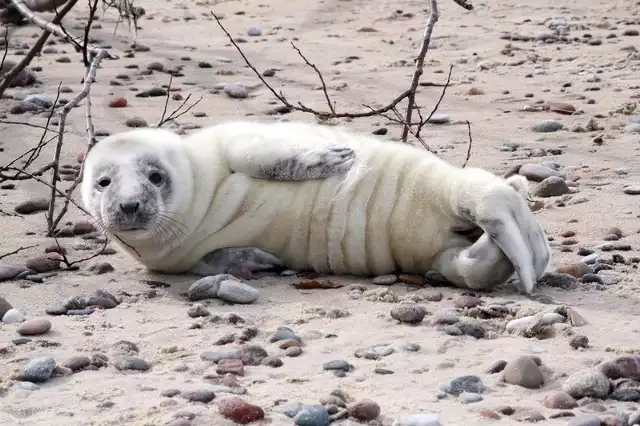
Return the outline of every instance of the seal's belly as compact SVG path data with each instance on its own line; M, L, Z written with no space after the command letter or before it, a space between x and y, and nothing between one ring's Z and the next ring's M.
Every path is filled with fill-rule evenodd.
M423 272L429 269L435 255L442 250L448 239L448 217L439 210L423 179L427 179L428 168L418 166L414 157L400 155L372 156L365 161L366 166L345 176L338 176L327 179L298 182L278 182L253 178L242 202L231 220L210 239L220 246L250 246L262 249L277 256L293 269L312 269L320 272L344 274L381 274L399 270L410 272Z

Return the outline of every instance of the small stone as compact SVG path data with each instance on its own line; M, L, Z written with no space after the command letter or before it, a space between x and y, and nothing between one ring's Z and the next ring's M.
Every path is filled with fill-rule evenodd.
M51 255L56 253L52 253L45 256L39 256L28 259L25 264L26 267L38 273L50 272L59 268L60 266L60 259L49 257Z
M262 32L260 28L255 26L254 26L247 28L247 35L250 36L258 36L262 35Z
M530 389L538 389L543 385L544 381L543 373L537 363L529 356L522 356L510 362L506 366L503 373L505 382Z
M217 274L219 275L209 276L197 280L188 288L188 299L191 301L195 301L214 298L217 298L217 295L221 281L231 279L235 279L231 274Z
M439 420L437 415L422 413L415 413L413 414L406 415L398 419L393 422L392 426L442 426Z
M390 275L383 275L377 276L372 280L373 284L380 285L391 285L397 282L397 276L392 274L388 274Z
M546 178L541 182L538 185L535 189L534 194L539 197L543 198L560 196L571 192L565 180L558 176L552 176L547 178Z
M581 414L570 420L567 424L567 426L600 426L601 424L600 418L596 415L590 414Z
M433 124L445 124L449 122L450 121L450 117L448 115L440 113L434 113L428 120L427 122Z
M488 368L487 373L492 374L498 373L504 370L507 365L507 361L503 360L499 360L495 362Z
M68 359L61 364L62 367L68 368L74 372L79 371L91 365L91 359L87 356L81 355L77 355Z
M566 289L567 290L575 288L577 286L577 282L576 278L572 276L567 274L555 273L550 273L548 272L543 275L538 282L539 285L544 286Z
M215 394L213 391L205 389L200 389L196 390L185 391L181 393L181 397L191 402L197 402L206 403L210 402L215 398Z
M28 271L28 269L22 266L18 266L4 263L0 260L0 282L12 279Z
M187 315L192 318L205 317L210 315L210 312L201 304L197 303L193 305L187 310Z
M350 416L360 421L368 421L376 419L379 415L381 410L379 405L375 402L371 400L367 399L362 399L364 400L357 401L347 406L348 412Z
M556 176L564 178L564 174L557 171L548 167L538 164L523 164L518 171L518 174L527 178L527 180L535 182L541 182L545 179L552 176Z
M343 360L332 360L334 361L330 361L323 364L323 369L326 370L339 370L347 372L351 371L351 367L347 361Z
M269 355L261 346L257 345L245 345L240 348L238 352L238 358L242 361L244 365L256 366L260 364L263 359Z
M555 409L567 410L572 409L578 407L576 400L572 396L565 392L561 391L557 391L553 393L545 396L543 400L543 405L548 408Z
M555 132L564 128L564 126L560 122L553 120L545 120L535 124L532 128L534 132L542 133Z
M167 90L163 88L159 87L154 87L140 92L135 95L135 96L140 98L155 97L163 97L167 95Z
M588 337L583 335L574 335L570 340L569 344L573 349L584 348L588 347L589 341Z
M401 322L409 324L419 324L423 320L427 313L426 309L422 306L417 304L403 304L395 307L391 310L391 317Z
M122 371L127 370L146 371L150 369L150 364L141 358L133 356L125 355L121 355L116 357L112 360L112 365L118 370Z
M159 72L164 71L165 67L164 66L161 62L152 62L148 64L147 67L148 70L157 71Z
M447 393L456 396L460 395L463 392L480 393L484 390L484 386L480 378L476 376L470 375L466 375L468 376L463 376L450 380L446 385L442 386L442 390Z
M4 314L2 318L2 322L6 324L15 324L22 323L25 319L25 315L20 311L14 308L10 309Z
M235 84L231 83L225 85L223 90L225 94L231 98L238 99L248 98L248 89L244 86L239 84Z
M37 213L47 211L49 207L49 198L34 198L20 203L14 207L14 211L19 214L24 215L28 215Z
M221 282L217 294L218 298L228 302L242 304L249 304L255 302L258 298L260 294L258 290L248 285L234 279L232 280L228 279Z
M576 112L576 108L572 105L567 103L555 102L551 102L547 104L549 111L567 115L571 115L575 113Z
M454 304L455 307L461 309L468 308L472 308L478 306L482 304L482 300L474 296L467 295L463 295L455 299Z
M272 343L285 340L294 340L301 344L302 342L301 338L297 336L295 332L291 328L281 326L277 328L277 329L268 339L269 343Z
M293 346L288 348L285 350L285 356L290 357L297 357L302 354L303 351L301 347L297 346Z
M240 376L244 376L244 369L242 360L238 359L223 359L218 362L216 369L216 373L222 375L229 373Z
M294 418L294 424L297 426L328 426L330 422L329 414L326 408L320 405L311 405L309 406L305 406L298 412Z
M640 123L631 123L627 125L626 125L623 130L625 133L632 134L639 134L640 132Z
M161 392L161 396L171 398L176 396L180 394L181 392L180 390L176 389L166 389Z
M568 274L576 278L580 278L586 274L593 273L593 268L583 262L575 262L568 264L557 268L555 272L563 274Z
M607 377L613 380L621 378L635 378L640 376L640 356L637 355L633 356L624 356L599 364L597 368Z
M6 313L7 312L12 309L12 305L4 298L0 295L0 321L2 318Z
M568 377L562 386L562 390L572 396L573 398L578 399L585 397L606 398L610 390L610 383L608 378L602 372L595 369L584 369L574 373Z
M240 424L246 424L258 421L264 418L265 414L263 409L255 405L249 403L238 397L228 397L219 401L218 408L219 413L224 417Z
M140 117L131 117L125 121L125 125L128 127L135 128L139 128L148 127L148 124L146 120Z
M626 186L623 190L623 193L629 195L640 195L640 185L628 185L630 186Z
M44 382L50 379L52 376L56 367L56 363L54 359L50 357L38 357L31 360L23 367L21 369L19 373L19 380L38 383Z
M462 392L459 396L460 401L464 404L469 404L482 401L483 397L479 394L478 393Z
M31 319L21 324L16 330L17 333L23 336L32 336L41 335L46 333L51 330L52 325L50 321L46 319L42 318L38 318L34 319Z
M283 361L279 358L275 356L267 356L261 360L261 365L269 366L270 367L274 368L278 368L282 366L283 365Z
M109 103L109 107L114 108L123 108L127 106L128 105L128 101L123 97L118 97L111 99Z

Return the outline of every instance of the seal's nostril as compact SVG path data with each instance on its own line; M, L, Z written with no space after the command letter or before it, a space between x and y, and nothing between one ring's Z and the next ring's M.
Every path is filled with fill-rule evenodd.
M124 203L120 204L121 211L126 214L135 214L138 210L139 206L139 202L127 202L129 203Z

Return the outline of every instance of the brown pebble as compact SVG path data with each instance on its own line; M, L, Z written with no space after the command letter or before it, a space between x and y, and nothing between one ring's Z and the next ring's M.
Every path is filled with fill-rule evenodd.
M572 105L567 103L555 102L551 102L547 104L549 111L550 111L562 114L571 115L575 113L576 112L576 108Z
M485 409L483 409L478 411L478 415L482 417L487 418L493 420L499 420L502 418L498 414L493 411Z
M569 230L568 230L561 232L560 235L561 236L565 238L567 238L572 237L576 235L575 231Z
M577 334L579 335L574 335L570 340L569 345L574 349L582 348L586 348L589 344L589 340L587 336L581 335Z
M466 295L462 295L457 298L454 302L454 306L461 309L468 308L472 308L478 306L482 304L482 300L474 296Z
M422 306L417 304L403 304L393 308L391 311L391 317L401 322L411 324L418 324L423 320L427 313L426 309Z
M59 269L61 260L48 256L56 253L47 253L47 256L39 256L28 259L25 264L26 267L38 273L50 272L54 270Z
M49 198L34 198L20 203L14 207L14 211L19 214L24 215L29 215L48 210L49 206Z
M611 234L616 235L620 238L622 238L623 235L621 229L617 227L611 227L613 228L609 228L605 233L605 235L609 235Z
M264 418L265 414L263 409L255 405L249 403L238 397L229 397L220 400L218 404L218 412L224 417L240 424L246 424L260 420Z
M420 275L412 274L399 274L397 277L399 281L408 284L418 286L424 286L425 282L425 278Z
M75 372L84 369L90 365L91 361L89 357L84 355L76 355L78 356L73 356L65 361L61 364L62 366L70 369Z
M379 405L375 402L368 399L364 399L350 404L346 407L350 416L360 421L368 421L376 419L379 415L381 410Z
M294 339L286 339L278 342L278 347L281 349L287 349L290 347L296 346L300 346L300 342L298 340Z
M546 395L542 402L545 407L553 409L572 409L577 407L578 405L576 401L572 396L565 392L561 391L557 391L547 395Z
M568 238L561 241L562 246L563 245L566 246L578 244L578 241L574 238Z
M125 126L135 128L148 127L148 125L147 121L142 118L138 117L133 117L126 120L125 122Z
M556 269L556 272L570 275L576 278L579 278L589 273L593 273L593 269L588 265L582 262L576 262L561 266Z
M41 335L46 333L51 330L52 325L50 321L46 319L42 318L34 318L36 319L31 319L24 322L16 329L17 333L23 336L32 336Z
M123 97L117 97L112 99L109 103L109 107L114 108L122 108L127 106L128 105L128 101Z
M240 376L244 376L244 369L242 361L238 359L224 359L219 361L216 367L216 373L222 375L229 373L234 374Z

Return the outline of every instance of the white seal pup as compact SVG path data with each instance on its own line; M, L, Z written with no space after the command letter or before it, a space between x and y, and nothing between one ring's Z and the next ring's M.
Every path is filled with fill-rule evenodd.
M117 237L117 245L152 271L171 273L224 274L233 266L247 267L253 272L285 267L333 274L378 275L396 272L423 273L435 270L459 288L483 289L506 282L515 272L520 279L512 281L520 290L529 294L549 266L551 254L546 235L527 204L527 181L519 175L504 179L479 168L454 166L421 148L332 127L294 122L267 123L236 121L214 125L182 138L170 130L145 128L112 135L99 142L85 157L82 196L85 207L105 232Z

